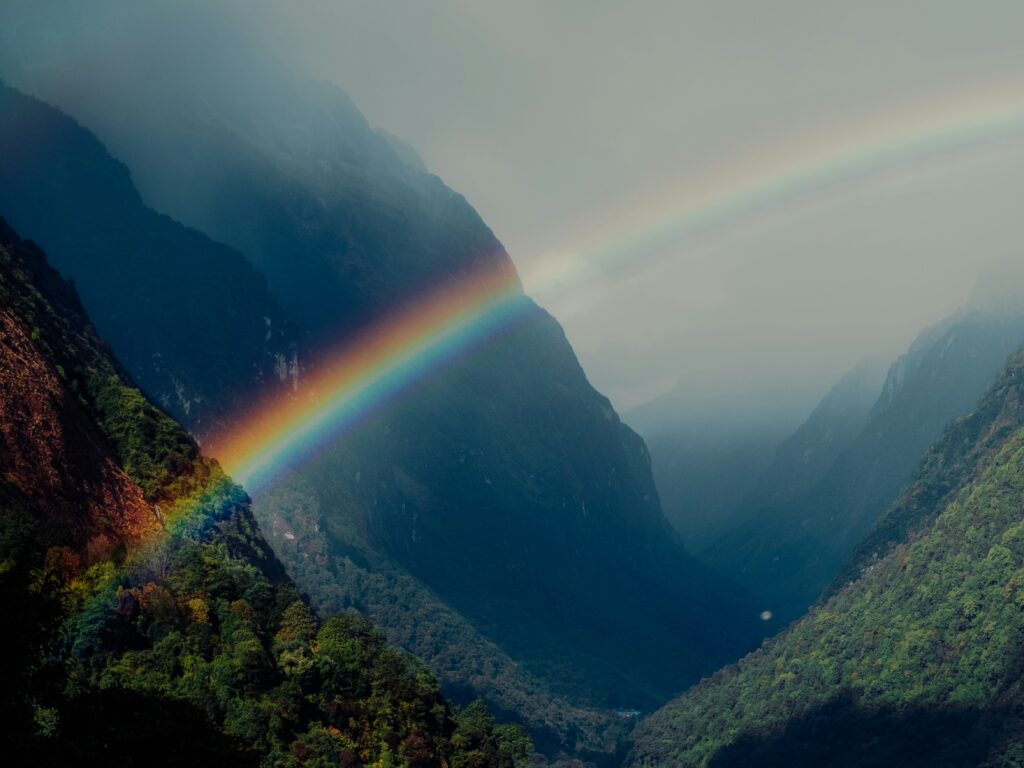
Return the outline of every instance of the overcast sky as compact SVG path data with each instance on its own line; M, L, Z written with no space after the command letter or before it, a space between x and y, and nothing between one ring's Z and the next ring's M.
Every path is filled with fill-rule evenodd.
M546 262L595 234L624 211L667 210L678 191L689 193L719 167L785 145L798 147L850 124L1000 83L1024 82L1024 2L728 2L660 2L423 0L364 2L260 0L249 12L286 60L345 88L370 120L415 145L430 168L471 201L510 251L528 286L562 322L593 383L624 409L672 387L678 379L697 396L711 390L748 390L751 379L817 393L865 354L897 354L922 327L953 310L970 294L978 275L1000 261L1023 260L1024 136L1018 134L911 159L770 204L644 254L623 252L614 268L581 287L551 292L538 279Z

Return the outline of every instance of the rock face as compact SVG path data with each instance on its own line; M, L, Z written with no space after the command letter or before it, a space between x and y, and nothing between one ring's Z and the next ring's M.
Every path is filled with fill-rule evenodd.
M757 651L706 680L640 724L630 766L808 766L825 765L997 766L1018 764L1024 751L1024 693L1021 688L1020 661L1024 652L1024 568L1024 532L1020 512L1024 497L1024 355L1017 354L968 417L953 422L920 462L912 480L857 551L828 596L798 622Z
M237 398L250 398L274 388L290 389L298 372L298 345L295 330L268 291L263 279L239 253L146 208L133 185L127 168L113 159L89 132L53 108L0 83L0 210L17 229L43 246L56 266L73 280L98 328L137 382L164 407L202 437L230 415Z
M702 555L710 564L756 591L783 621L798 617L820 594L907 481L926 450L953 418L967 414L996 376L1010 354L1024 342L1024 318L1018 309L981 310L969 309L922 333L906 353L892 365L879 397L860 432L811 489L754 512L718 540Z
M198 452L195 442L126 380L85 317L74 289L54 272L37 246L22 241L0 219L0 610L7 626L0 668L0 710L5 722L0 748L10 764L294 765L305 764L466 765L471 760L507 768L526 757L528 743L517 730L496 730L489 714L477 707L455 716L430 676L414 660L387 647L365 621L352 616L316 620L260 535L244 493Z
M137 543L160 528L157 519L138 486L124 473L111 447L69 386L76 372L66 364L71 356L66 352L48 359L39 352L43 324L50 320L26 302L18 302L8 284L0 314L0 370L4 371L0 394L0 461L9 491L16 493L34 508L45 509L48 520L66 532L75 549L92 558L108 556L119 546ZM7 225L0 221L0 246L5 249L4 269L15 279L47 285L59 312L82 312L75 293L55 279L39 252L21 244Z
M438 373L298 471L254 507L286 564L320 607L362 607L385 626L391 638L423 658L455 693L478 695L528 721L563 746L608 746L581 734L594 734L593 713L578 713L578 707L648 708L756 644L761 635L760 609L741 591L688 556L661 514L645 446L587 381L558 323L535 306L518 325ZM345 95L332 86L298 78L232 29L183 12L170 18L129 15L124 23L168 22L145 50L132 50L132 68L118 67L119 53L96 57L91 36L71 30L60 66L33 66L30 24L4 53L22 59L6 70L20 86L54 101L88 126L128 165L146 201L236 248L266 276L266 287L311 341L305 364L316 367L320 353L421 291L484 265L511 271L511 260L468 203L367 124ZM98 277L99 294L82 291L86 307L100 312L158 287L150 275L149 290ZM149 392L175 391L169 372L150 379L151 357L124 354L125 364ZM83 252L79 260L63 248L60 266L77 279L106 272L110 265ZM187 346L192 340L175 326L142 319L139 336ZM190 61L174 42L198 22L210 47ZM464 642L455 650L436 640L453 626L434 622L453 614ZM247 356L245 381L212 380L243 399L253 362ZM60 40L68 18L52 18L45 31ZM255 331L223 349L253 351ZM46 243L45 221L30 235Z

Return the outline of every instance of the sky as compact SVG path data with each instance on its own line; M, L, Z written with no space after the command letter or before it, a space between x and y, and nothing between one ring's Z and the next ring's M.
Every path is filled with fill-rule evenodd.
M1019 133L891 163L769 204L701 230L630 253L628 226L613 224L624 216L672 216L672 200L684 199L725 164L739 169L781 146L798 162L801 148L850 126L987 88L996 83L1024 84L1024 3L1008 2L682 2L415 0L364 2L258 0L247 5L249 15L285 61L345 88L369 120L415 145L430 168L470 200L506 246L530 289L563 324L592 382L624 410L680 384L695 395L750 390L761 382L814 397L864 355L896 355L922 329L965 301L979 276L997 264L1024 258L1018 223L1024 190L1024 136ZM569 255L578 262L580 242L599 250L603 228L628 241L613 263L591 270L584 285L545 287L546 266Z
M729 408L732 401L760 399L766 408L809 409L834 381L862 358L898 355L921 329L950 313L970 295L978 278L1003 264L1024 266L1018 211L1024 194L1024 49L1017 38L1024 25L1024 2L923 2L663 2L431 0L221 0L231 24L253 33L292 67L345 88L370 121L414 145L432 170L468 198L507 247L531 295L561 321L591 381L623 412L670 389L691 407ZM21 2L28 10L116 33L141 7L124 0L90 6L78 23L58 3Z

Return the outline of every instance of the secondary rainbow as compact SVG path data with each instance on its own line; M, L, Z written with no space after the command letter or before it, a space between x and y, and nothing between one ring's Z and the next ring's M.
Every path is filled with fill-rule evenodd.
M1012 83L983 88L897 110L826 132L818 140L800 140L753 157L741 158L623 214L607 218L585 236L560 250L569 256L527 281L532 293L545 302L617 264L661 250L667 244L801 194L899 162L914 162L962 147L1024 133L1024 84ZM490 262L490 266L465 274L388 316L359 337L340 346L303 383L299 394L258 402L206 446L234 478L255 494L318 452L426 376L513 325L533 304L524 296L517 275L501 255Z

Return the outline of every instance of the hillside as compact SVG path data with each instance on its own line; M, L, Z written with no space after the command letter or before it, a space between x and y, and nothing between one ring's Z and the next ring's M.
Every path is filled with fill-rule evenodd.
M798 428L777 446L771 463L762 473L756 485L737 506L733 517L740 520L763 507L788 502L813 489L835 462L863 432L887 376L888 366L880 360L866 360L853 367L830 390Z
M114 339L113 350L148 394L189 425L194 434L233 418L233 414L267 385L287 393L302 384L294 346L261 315L264 310L281 316L258 273L238 254L150 210L141 203L124 166L113 159L90 133L56 110L10 88L0 87L1 132L14 148L32 137L32 151L0 154L0 211L11 211L38 241L54 246L63 257L61 266L94 290L85 303L96 310ZM330 611L356 606L371 613L393 642L428 661L450 692L465 703L482 694L495 709L531 724L540 744L554 752L581 744L601 752L613 752L625 726L612 712L575 704L552 692L549 684L528 671L421 582L386 556L376 556L373 572L362 574L357 587L337 577L345 570L317 571L280 536L271 538L322 610ZM259 506L267 530L278 530L277 518L296 507ZM310 516L290 523L297 530L315 530L320 518ZM272 366L269 376L245 374L245 367ZM338 600L334 595L355 589L359 600ZM351 548L343 541L331 543L344 554ZM396 599L407 607L399 614L391 609ZM380 456L380 447L370 446L368 456ZM222 260L207 282L205 266L215 267ZM15 192L24 188L31 203Z
M157 409L125 378L86 318L74 289L50 268L38 247L22 241L0 220L0 592L7 639L0 669L3 754L8 765L118 764L123 765L228 765L381 764L411 766L506 765L524 759L530 745L516 728L499 727L479 705L457 713L442 699L436 682L417 662L387 646L366 620L351 614L316 619L258 532L247 498L174 422Z
M851 579L780 636L691 690L640 724L631 766L831 765L1006 766L1018 764L1024 752L1024 694L1020 686L1020 661L1024 656L1024 592L1024 529L1019 511L1024 500L1024 354L1017 354L970 415L953 423L921 462L910 485L888 511L844 573Z
M1018 307L994 310L968 308L922 333L892 367L860 433L835 459L811 490L753 512L701 554L707 562L758 593L783 622L799 617L835 576L840 567L910 478L914 468L951 419L967 414L1000 371L1008 356L1024 342L1024 319Z

